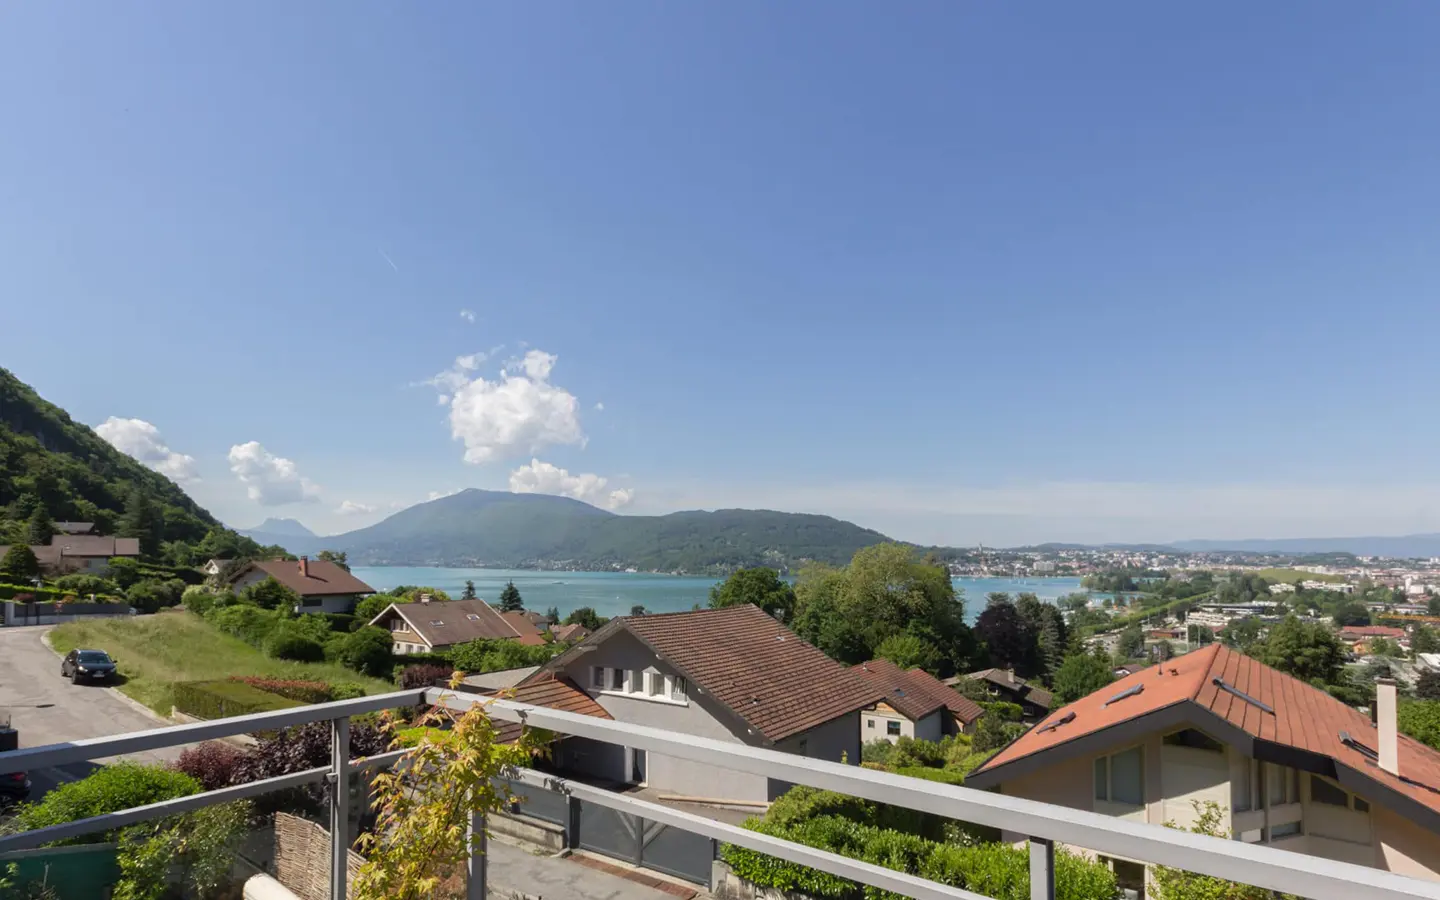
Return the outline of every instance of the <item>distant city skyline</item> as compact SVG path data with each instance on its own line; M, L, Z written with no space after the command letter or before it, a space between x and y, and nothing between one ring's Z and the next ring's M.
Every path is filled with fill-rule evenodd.
M917 543L963 546L1340 536L1440 531L1432 392L1440 362L1417 338L1440 328L1436 156L1440 149L1440 5L1266 4L912 4L904 14L843 0L824 9L763 3L465 6L433 11L322 0L307 4L146 8L14 6L0 32L0 78L13 140L0 142L0 166L12 176L0 205L0 324L7 368L118 447L180 482L203 506L237 527L284 515L329 535L375 522L399 508L466 487L561 493L625 514L734 506L825 513Z

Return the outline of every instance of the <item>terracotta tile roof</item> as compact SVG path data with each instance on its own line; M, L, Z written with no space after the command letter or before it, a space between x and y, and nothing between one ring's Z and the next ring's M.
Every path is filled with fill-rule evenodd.
M725 705L769 741L780 741L883 699L883 693L794 634L783 625L752 604L721 609L615 618L584 643L603 640L616 629L627 629L719 703Z
M980 775L1121 723L1178 704L1191 703L1258 739L1326 757L1436 812L1440 812L1440 752L1402 734L1399 738L1399 770L1404 778L1392 775L1371 764L1365 753L1341 741L1342 731L1372 750L1378 748L1376 730L1368 716L1315 687L1276 670L1223 645L1215 644L1127 677L1055 711L972 773ZM1216 679L1271 708L1271 713L1215 683ZM1123 692L1143 685L1143 691L1115 701ZM1073 714L1073 719L1047 731L1046 726Z
M483 690L479 693L558 710L607 719L612 718L607 711L565 675L557 676L548 670L532 674L514 687L500 690ZM519 723L499 722L497 740L502 743L509 743L519 738L523 727Z
M902 669L888 659L879 659L853 666L851 670L874 687L885 692L885 702L914 722L942 708L948 709L958 720L967 725L975 721L984 712L980 706L921 669Z
M525 644L544 643L539 631L518 613L501 614L482 599L472 600L439 601L393 604L374 618L370 624L378 624L397 614L433 648L465 643L476 639L513 640Z
M1377 637L1396 638L1402 638L1408 636L1404 628L1385 626L1348 626L1340 629L1340 637L1345 638Z
M278 560L256 560L242 567L231 576L231 584L250 571L258 569L303 597L318 596L372 594L375 590L335 563L322 560L304 560L305 571L302 575L301 561Z
M590 630L578 623L560 626L554 630L555 640L566 643L582 640L591 634Z
M998 668L990 668L967 674L969 678L984 680L999 687L1015 692L1025 700L1048 710L1053 701L1053 696L1048 690L1029 684L1026 679L1016 676L1012 671Z

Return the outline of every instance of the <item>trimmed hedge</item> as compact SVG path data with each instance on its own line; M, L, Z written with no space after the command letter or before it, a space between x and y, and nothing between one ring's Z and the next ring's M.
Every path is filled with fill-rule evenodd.
M230 676L230 681L243 683L262 691L273 694L305 704L329 702L336 699L335 688L323 681L296 680L269 678L254 676Z
M924 779L937 782L955 785L964 785L964 773L955 770L922 766L903 766L891 770L896 774Z
M174 706L180 711L201 719L217 719L297 707L305 704L270 692L264 691L243 682L225 680L213 681L182 682L174 685Z
M862 824L835 816L822 816L787 826L750 818L744 826L752 830L1002 900L1027 900L1029 896L1029 849L1002 843L984 843L967 846L934 842L911 834ZM872 894L857 883L798 864L726 843L720 855L738 876L760 886L838 900L851 900ZM1056 900L1092 900L1115 897L1117 889L1113 873L1105 865L1062 850L1056 852Z
M10 584L0 584L0 600L12 599L18 594L31 594L35 602L50 602L59 600L68 595L73 596L74 592L48 587L23 586Z

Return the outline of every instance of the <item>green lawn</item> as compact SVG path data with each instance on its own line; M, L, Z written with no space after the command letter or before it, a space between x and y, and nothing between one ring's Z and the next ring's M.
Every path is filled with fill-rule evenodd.
M119 690L165 716L170 714L173 699L171 687L176 682L227 678L234 674L361 684L371 694L397 690L391 683L361 675L337 663L301 663L272 659L238 639L219 631L197 616L186 612L168 612L155 615L97 619L60 625L50 632L52 647L63 653L78 647L106 650L118 660L120 673L126 680Z
M1325 574L1286 568L1268 568L1256 572L1260 577L1271 583L1298 583L1302 581L1318 581L1336 583L1347 581L1344 576L1329 574Z

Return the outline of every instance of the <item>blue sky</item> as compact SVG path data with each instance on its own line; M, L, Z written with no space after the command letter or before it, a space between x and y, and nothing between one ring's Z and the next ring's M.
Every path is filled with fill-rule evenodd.
M514 4L10 4L0 16L0 322L6 366L74 414L128 450L180 477L195 497L236 526L293 515L325 534L360 526L428 496L468 486L563 491L628 513L739 506L830 512L912 540L958 543L1391 533L1440 528L1440 484L1433 467L1440 188L1440 5L1425 3L942 3Z

